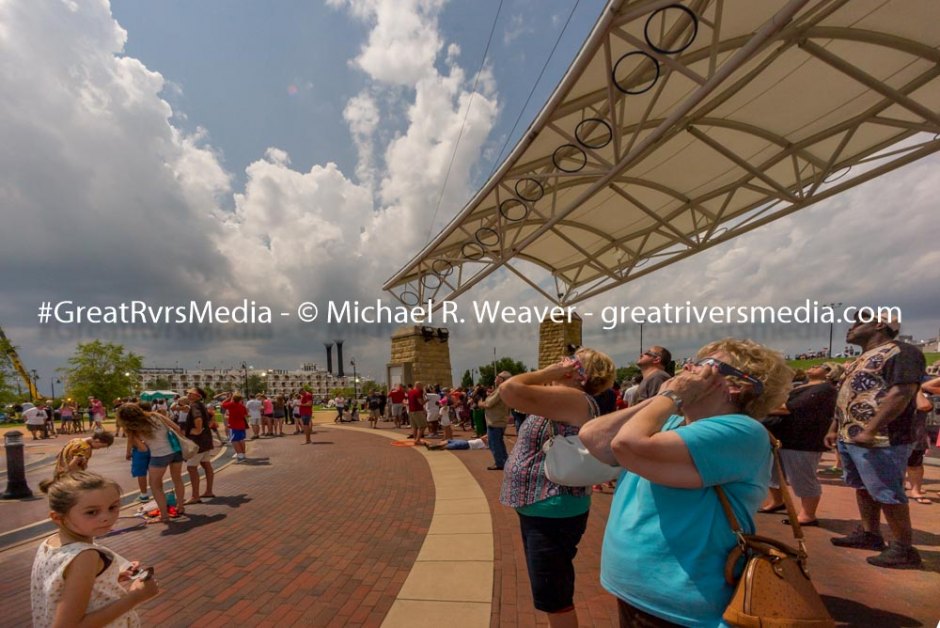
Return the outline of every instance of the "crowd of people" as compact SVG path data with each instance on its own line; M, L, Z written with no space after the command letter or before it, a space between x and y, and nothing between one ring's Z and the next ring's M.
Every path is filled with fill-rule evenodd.
M757 514L784 511L783 491L792 490L798 499L797 521L804 526L818 525L823 491L817 475L822 452L836 449L845 485L855 490L860 522L855 532L831 539L835 546L874 550L866 562L880 568L917 568L922 560L912 541L909 500L930 502L923 489L923 453L937 437L926 424L931 395L940 395L940 378L927 378L923 353L897 339L900 327L891 319L852 324L846 340L862 349L858 358L845 364L826 362L795 374L779 353L752 341L728 339L705 345L677 371L668 348L652 345L637 358L638 380L616 383L613 359L597 349L577 348L561 362L524 374L497 373L493 387L449 388L417 382L368 393L363 399L333 399L337 421L358 419L361 407L374 430L382 420L408 429L415 445L450 450L489 448L493 463L487 469L502 473L499 502L517 512L534 606L552 626L576 626L574 558L590 517L592 493L601 486L564 486L548 479L545 446L553 438L577 436L594 458L620 469L601 548L600 584L616 598L622 626L720 625L732 592L724 577L725 562L738 541L718 492L726 496L733 516L746 535L756 532ZM314 398L309 391L272 399L229 392L210 400L196 387L177 399L152 405L132 400L117 407L117 425L127 438L127 457L144 499L151 491L158 510L155 522L169 523L189 506L214 497L211 455L216 441L231 442L237 463L246 460L245 440L283 437L286 425L310 442ZM110 445L115 436L101 429L69 442L57 460L54 477L42 484L60 532L41 545L33 569L33 608L36 625L89 621L132 620L132 608L158 592L152 574L93 542L115 522L120 495L114 483L87 471L93 450ZM172 510L162 485L168 468L178 502ZM192 440L198 450L184 460L180 438ZM778 448L783 478L771 471L775 444ZM474 431L476 439L453 438L456 427ZM192 496L185 500L182 466L188 470ZM516 439L507 446L506 432L514 424ZM881 514L888 523L889 542L881 532Z

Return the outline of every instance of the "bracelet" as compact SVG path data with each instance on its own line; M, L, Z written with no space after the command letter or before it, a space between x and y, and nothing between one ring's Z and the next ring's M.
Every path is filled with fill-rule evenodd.
M683 404L683 400L674 391L668 390L660 391L657 396L665 397L669 399L673 402L676 407L677 411L681 410Z

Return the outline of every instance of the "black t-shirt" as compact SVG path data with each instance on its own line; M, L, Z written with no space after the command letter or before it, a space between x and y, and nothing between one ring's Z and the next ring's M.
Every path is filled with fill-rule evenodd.
M827 382L794 388L790 393L786 405L791 414L771 417L763 423L781 443L781 447L785 449L804 451L825 451L824 438L830 427L834 414L838 389L831 384Z
M594 398L597 403L600 410L599 414L602 415L611 413L616 410L616 401L617 399L616 394L612 388L609 388L594 396Z
M187 416L184 428L184 434L199 446L199 452L209 451L213 449L212 433L209 428L211 419L205 405L202 401L196 401L191 403L189 412ZM191 431L195 429L195 421L198 417L203 419L202 432L197 435L191 435Z

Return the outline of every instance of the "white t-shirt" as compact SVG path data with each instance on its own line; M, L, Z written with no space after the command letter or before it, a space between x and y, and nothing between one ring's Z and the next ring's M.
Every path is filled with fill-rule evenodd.
M441 408L438 404L440 397L437 393L426 393L426 404L427 420L430 422L435 422L439 420Z
M469 448L473 450L476 449L483 449L487 448L487 446L482 439L472 439L468 441Z
M22 416L25 420L25 425L37 425L41 426L45 423L46 413L39 408L33 407L23 412Z
M250 418L256 418L260 419L263 406L263 401L256 399L252 399L246 402L246 406Z

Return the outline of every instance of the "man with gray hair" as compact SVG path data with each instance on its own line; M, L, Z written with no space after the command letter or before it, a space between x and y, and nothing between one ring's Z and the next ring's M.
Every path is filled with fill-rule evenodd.
M486 398L483 404L487 429L487 438L489 447L494 457L494 465L487 467L488 470L502 470L508 457L504 440L504 435L510 413L510 409L500 397L499 392L499 386L513 376L507 371L502 371L496 376L493 391Z

